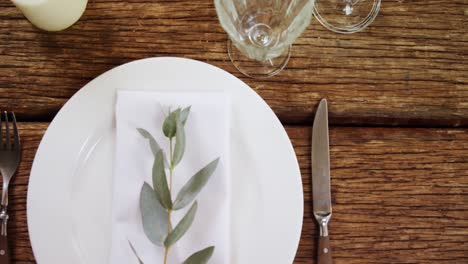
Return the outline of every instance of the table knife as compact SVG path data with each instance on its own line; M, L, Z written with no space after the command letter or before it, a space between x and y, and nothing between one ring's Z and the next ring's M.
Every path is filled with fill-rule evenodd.
M320 233L318 245L317 260L317 264L332 264L332 260L331 251L329 243L328 224L330 220L332 213L331 199L330 172L329 142L328 125L328 119L327 100L322 98L317 110L313 125L312 134L312 150L311 154L312 162L312 180L313 202L313 214L319 225L320 229Z

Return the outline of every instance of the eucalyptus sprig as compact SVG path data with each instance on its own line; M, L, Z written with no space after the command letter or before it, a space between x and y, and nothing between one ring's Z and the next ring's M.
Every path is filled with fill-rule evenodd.
M145 182L141 188L140 199L140 206L144 232L150 241L157 246L164 247L164 264L167 264L168 255L171 247L184 236L194 221L197 212L198 204L195 199L206 184L217 167L220 158L214 160L194 174L182 188L173 200L173 178L175 169L182 159L185 151L186 142L185 127L190 111L190 106L183 109L179 108L169 113L163 122L162 131L169 141L169 159L166 155L163 150L152 135L146 130L142 128L137 129L140 134L149 141L149 145L154 156L154 161L152 171L152 175L153 187L149 184ZM215 247L211 246L197 252L188 257L182 264L204 264L208 262L214 251ZM171 219L173 211L183 209L191 204L190 209L186 212L184 217L173 227ZM132 245L132 250L136 253ZM142 262L139 257L140 264Z

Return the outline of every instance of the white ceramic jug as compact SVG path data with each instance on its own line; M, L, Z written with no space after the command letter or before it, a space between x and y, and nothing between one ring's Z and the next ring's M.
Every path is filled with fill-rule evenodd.
M88 0L11 0L22 12L30 22L39 28L49 31L59 31L67 28L74 24L83 14L86 8Z

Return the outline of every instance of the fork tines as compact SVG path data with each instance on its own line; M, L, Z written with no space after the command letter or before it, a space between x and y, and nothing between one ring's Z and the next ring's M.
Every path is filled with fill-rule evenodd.
M0 114L0 149L9 150L15 149L19 147L19 135L17 127L15 113L11 112L4 111L4 112Z

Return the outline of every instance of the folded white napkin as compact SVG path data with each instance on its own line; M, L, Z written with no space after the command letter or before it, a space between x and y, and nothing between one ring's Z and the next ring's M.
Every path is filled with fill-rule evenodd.
M215 246L214 254L210 260L211 264L230 264L230 205L229 144L230 140L229 131L229 100L224 92L168 92L132 91L120 91L117 96L116 113L116 150L114 178L112 224L112 237L109 264L137 264L138 262L129 245L129 240L145 264L163 263L164 248L153 245L144 233L142 223L139 203L140 191L145 180L152 185L152 168L154 160L148 141L139 134L136 128L143 128L150 132L165 152L169 153L169 141L162 132L162 124L170 108L174 110L179 107L191 106L190 115L185 125L186 137L186 147L184 157L174 171L173 181L173 199L184 184L200 169L218 157L220 161L217 168L207 184L197 197L198 207L194 222L188 231L170 250L168 264L180 264L192 254L209 246ZM173 212L172 221L174 228L190 207L190 205L183 209Z

